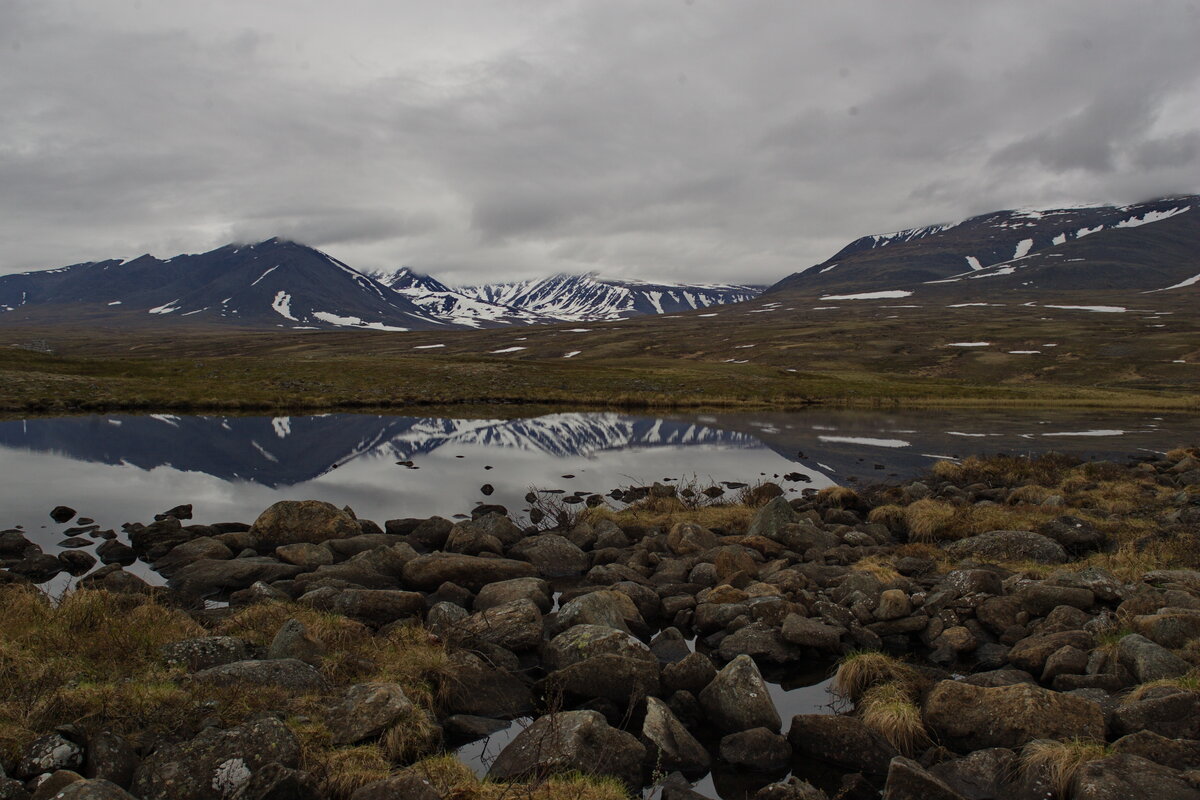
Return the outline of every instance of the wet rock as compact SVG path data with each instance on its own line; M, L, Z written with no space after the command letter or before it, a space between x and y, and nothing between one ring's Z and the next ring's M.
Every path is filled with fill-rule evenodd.
M444 719L443 725L447 738L453 742L460 743L468 743L484 738L509 727L510 721L472 715L456 714Z
M702 708L712 724L720 731L728 733L763 727L776 732L781 729L781 720L759 671L753 660L745 654L736 657L718 673L712 681L700 692L699 698Z
M420 520L407 534L408 541L415 547L425 550L434 551L443 549L450 532L454 526L453 522L444 518L435 516L424 520ZM389 527L388 532L398 531L399 527Z
M1027 561L1050 564L1067 562L1067 554L1059 543L1043 535L1027 531L993 531L946 544L942 548L952 557L1004 562Z
M575 770L602 775L612 775L620 780L632 791L642 787L642 765L646 759L645 747L632 736L609 726L601 714L594 711L568 711L540 717L513 740L496 758L487 774L492 780L513 780Z
M657 698L649 696L641 734L642 741L646 748L649 763L657 770L678 770L686 774L703 774L709 770L710 758L707 751L674 715L666 704Z
M43 553L39 553L27 556L20 561L9 565L9 571L26 579L36 584L44 583L50 580L64 570L65 564L55 556Z
M11 560L20 559L29 554L35 554L41 552L41 548L32 542L19 530L5 530L0 533L0 559Z
M77 771L81 769L84 763L84 753L81 746L57 733L52 733L36 738L25 748L17 762L14 771L15 777L26 780L42 774L63 770Z
M753 796L753 800L829 800L828 794L794 775L784 780L769 784L761 789ZM858 800L858 796L842 791L837 796L839 800ZM872 799L877 796L879 792L868 786L869 795Z
M1190 665L1180 657L1163 647L1138 634L1131 634L1122 638L1118 645L1118 660L1136 679L1140 683L1146 683L1151 681L1183 675L1190 669Z
M868 728L857 717L815 714L794 716L787 737L796 755L809 757L851 770L881 775L887 771L889 763L898 752L880 736Z
M311 666L296 659L279 659L275 660L244 660L202 670L193 674L192 679L202 683L217 685L236 683L258 686L277 686L290 690L303 692L327 689L325 679Z
M173 518L168 518L145 525L136 524L125 526L130 545L137 551L145 554L153 561L167 554L171 549L196 537L192 531L184 528L179 521Z
M296 659L318 668L324 658L325 646L321 641L312 636L301 621L293 618L285 621L273 638L268 650L268 659Z
M235 797L249 785L257 772L273 762L291 768L297 768L300 755L299 744L287 726L274 718L264 718L225 730L208 729L184 744L160 746L137 769L131 790L140 800L207 800Z
M1105 727L1104 715L1097 704L1084 699L1024 684L987 688L945 679L935 685L925 699L923 714L930 729L944 744L962 753L992 747L1017 748L1034 739L1104 739Z
M337 746L354 744L364 740L378 737L395 725L405 722L413 723L416 716L426 714L412 703L399 685L392 683L362 683L351 686L340 701L328 711L326 722L332 736L332 743Z
M1118 753L1104 758L1088 762L1080 768L1075 780L1072 800L1125 800L1136 797L1149 798L1156 800L1200 800L1200 792L1173 770L1135 755Z
M544 534L523 540L510 549L509 554L515 557L529 562L535 566L541 576L550 578L580 575L589 569L589 561L587 555L579 548L565 537L554 534Z
M136 552L128 545L115 539L109 539L100 544L96 549L96 553L102 563L110 564L131 565L137 558Z
M154 570L168 577L182 567L201 559L224 560L231 559L234 554L227 546L216 539L211 537L200 537L175 546L163 556L155 561Z
M77 512L73 509L64 505L60 505L53 508L49 515L54 522L62 524L67 522L74 518Z
M533 710L533 700L529 686L508 671L486 662L476 654L463 651L452 651L449 655L451 670L447 688L446 707L451 713L500 718L511 718Z
M784 737L765 728L755 728L744 731L730 734L723 737L719 744L719 754L722 760L737 767L763 772L773 772L785 769L792 755L792 747Z
M939 778L923 768L919 763L897 755L890 763L883 795L884 800L967 800L963 796Z
M89 553L75 550L77 551L66 551L58 554L58 559L62 563L64 570L73 576L79 576L88 572L97 562L96 557Z
M528 562L499 558L487 558L450 553L434 553L420 556L404 566L403 577L406 585L425 591L435 591L442 583L451 582L475 592L489 584L516 578L536 577L536 568Z
M181 665L190 672L194 672L251 658L253 649L249 643L239 638L227 636L208 636L169 643L160 647L160 656L168 665Z
M116 593L137 594L149 595L154 593L154 589L138 576L121 568L119 564L111 564L100 569L81 579L78 584L80 588L102 590Z
M249 532L252 547L261 552L271 551L280 546L303 542L318 543L328 540L350 538L362 532L354 517L329 503L314 500L296 501L285 500L277 502L260 514L251 527Z

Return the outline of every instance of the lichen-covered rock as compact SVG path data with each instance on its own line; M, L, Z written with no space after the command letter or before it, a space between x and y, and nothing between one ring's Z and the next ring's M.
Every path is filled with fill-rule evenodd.
M515 651L529 650L542 644L544 625L541 612L534 603L526 599L519 599L469 615L457 624L455 635L467 642L478 641L487 642Z
M1076 776L1072 800L1127 800L1131 798L1152 798L1156 800L1200 800L1200 792L1175 771L1141 757L1125 753L1117 753L1104 758L1088 762L1082 766Z
M167 664L182 666L189 671L197 671L250 658L253 650L250 644L240 638L227 636L208 636L168 643L160 648L160 655Z
M84 752L80 746L57 733L40 736L31 742L24 750L16 765L14 773L17 778L29 779L42 774L63 770L79 771L84 763Z
M1010 562L1017 561L1030 561L1049 564L1065 563L1068 559L1065 551L1059 543L1043 535L1027 531L993 531L949 543L943 546L946 552L956 558L972 558L984 561Z
M412 703L398 684L390 683L363 683L351 686L340 701L328 711L327 724L332 736L332 743L337 746L354 744L367 739L378 737L395 725L423 713Z
M687 730L664 702L654 697L649 697L642 729L642 741L646 747L650 764L663 771L678 770L686 774L706 773L710 766L710 758L707 751L693 735Z
M614 776L622 781L631 791L642 787L642 766L646 759L646 748L633 736L611 727L600 713L593 711L570 711L546 715L537 719L501 751L489 770L488 776L494 780L505 781L572 771Z
M892 758L898 755L898 751L856 717L848 716L812 714L794 716L787 737L795 753L852 770L878 775L885 773Z
M781 720L757 666L749 656L744 654L738 656L725 666L701 692L699 696L700 703L709 720L717 730L728 733L763 727L774 732L780 732Z
M403 578L406 585L425 591L433 591L447 581L477 592L488 584L518 578L537 576L537 568L528 562L499 558L489 558L451 553L438 552L420 556L404 566Z
M1138 634L1131 634L1122 638L1118 645L1118 660L1136 679L1139 683L1145 683L1160 679L1177 677L1186 673L1190 668L1190 664L1162 646Z
M198 682L219 685L234 683L262 686L278 686L295 691L320 691L326 688L326 681L312 666L296 659L279 659L275 660L245 660L217 666L194 673L191 677Z
M285 500L274 504L260 514L251 527L249 532L252 547L260 552L269 552L280 546L304 542L318 543L333 539L343 539L359 535L363 532L357 521L347 512L329 503L315 500L295 501Z
M131 790L140 800L229 800L250 783L256 772L273 762L291 768L297 768L300 755L300 744L286 725L273 718L263 718L227 730L207 729L190 741L182 744L161 746L143 761L136 772Z
M1085 699L1024 684L987 688L945 679L935 685L926 698L923 711L927 725L942 743L959 752L967 752L992 747L1017 748L1034 739L1082 739L1103 740L1105 732L1104 716L1098 704Z

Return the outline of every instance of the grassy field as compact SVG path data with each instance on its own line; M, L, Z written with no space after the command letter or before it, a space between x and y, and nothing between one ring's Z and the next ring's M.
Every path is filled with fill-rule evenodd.
M76 324L0 326L0 411L64 412L112 409L237 410L351 408L510 403L623 408L794 407L812 404L881 405L990 405L1187 409L1200 407L1200 323L1186 297L1160 298L1128 313L1108 314L1020 305L950 308L875 302L831 308L806 299L768 299L702 312L613 322L475 331L411 332L246 330L178 325L163 329ZM44 342L52 353L25 349Z

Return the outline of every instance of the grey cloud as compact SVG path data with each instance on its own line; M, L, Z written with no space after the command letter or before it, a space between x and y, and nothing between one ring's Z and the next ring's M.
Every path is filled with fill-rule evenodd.
M494 6L451 0L436 4L355 0L342 11L263 0L250 6L224 0L202 5L164 0L138 8L122 0L70 5L65 0L14 1L0 7L0 272L100 257L199 250L235 239L282 235L305 241L364 268L410 264L459 283L588 268L628 277L771 281L822 260L858 235L960 218L996 208L1082 200L1132 201L1159 192L1200 191L1200 55L1196 51L1197 15L1189 2L1163 0L1151 15L1138 0L966 4L935 0L861 0L825 5L617 0L521 1Z

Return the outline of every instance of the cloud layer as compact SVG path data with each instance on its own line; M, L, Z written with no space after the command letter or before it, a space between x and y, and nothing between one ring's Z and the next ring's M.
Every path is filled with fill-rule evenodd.
M322 248L352 264L372 268L407 264L457 283L587 269L618 277L769 282L820 261L858 235L956 219L997 208L1088 201L1130 202L1157 195L1200 191L1200 13L1196 3L1121 1L962 3L940 0L783 3L776 0L581 0L427 3L356 0L332 6L315 0L185 3L174 0L9 0L0 12L0 273L149 251L162 256L281 234Z

